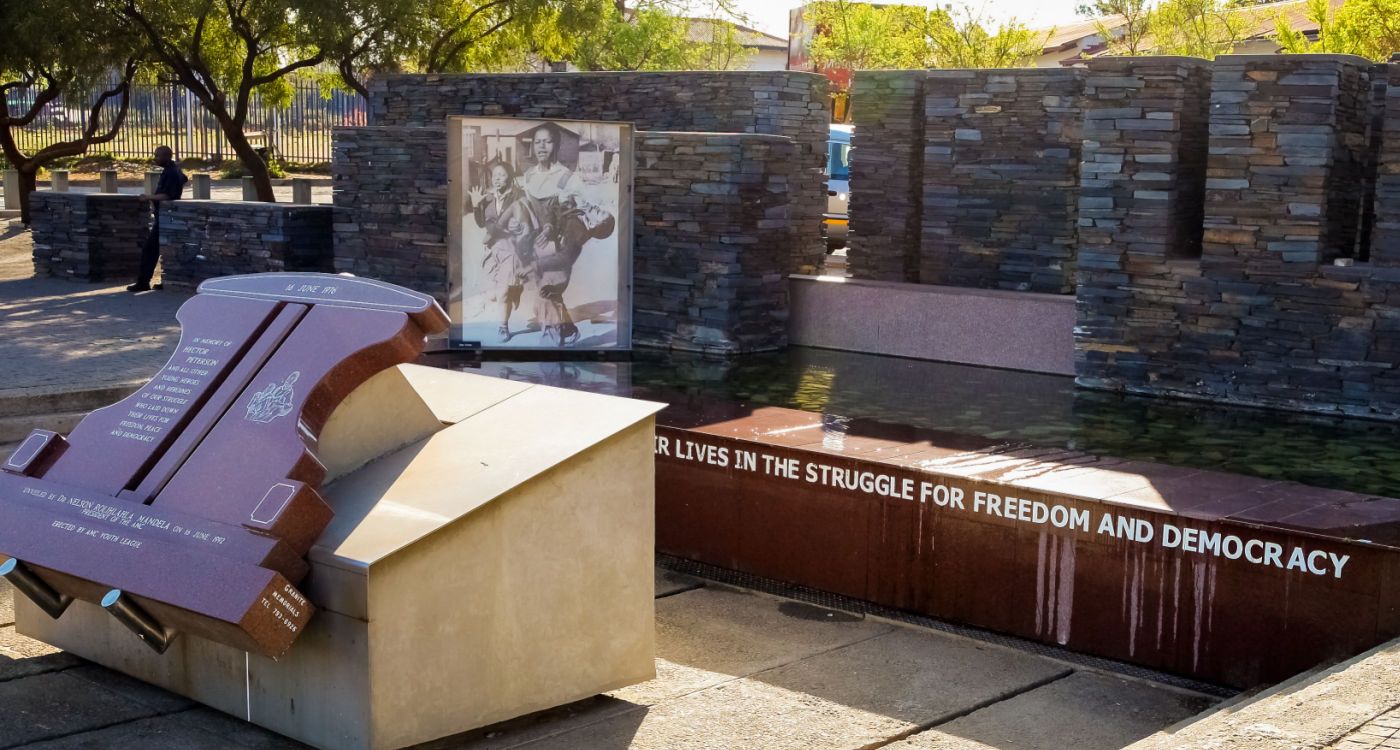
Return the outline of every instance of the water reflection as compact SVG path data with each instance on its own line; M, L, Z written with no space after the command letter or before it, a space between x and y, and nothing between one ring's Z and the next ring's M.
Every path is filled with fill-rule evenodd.
M747 408L780 406L823 414L824 440L839 448L851 419L869 419L1009 441L1279 479L1360 492L1400 497L1400 426L1372 421L1283 414L1268 411L1082 391L1069 378L794 347L786 352L748 356L726 361L681 354L636 353L630 362L488 362L464 364L442 359L432 362L515 380L650 399L691 407L719 401L736 402Z

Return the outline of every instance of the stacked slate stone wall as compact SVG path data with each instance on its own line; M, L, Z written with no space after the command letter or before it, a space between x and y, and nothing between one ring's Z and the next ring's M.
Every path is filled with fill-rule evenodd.
M1366 60L1344 56L1226 56L1213 66L1202 258L1177 261L1160 271L1106 268L1100 273L1085 271L1077 336L1079 382L1087 386L1392 419L1400 418L1400 269L1385 267L1384 218L1380 219L1370 262L1338 267L1333 261L1358 256L1357 233L1361 211L1371 67ZM1378 218L1395 209L1386 177L1391 132L1387 129L1376 208ZM1112 242L1131 245L1131 237L1108 232ZM1155 320L1161 323L1150 331L1134 325Z
M790 190L802 173L795 143L789 138L761 135L646 132L636 138L633 339L637 345L728 354L778 348L786 345L787 280L785 247L795 240Z
M93 282L135 280L142 247L149 231L150 205L134 195L79 193L60 193L37 191L31 195L33 260L36 275L75 279Z
M800 211L791 188L806 170L795 156L799 148L792 139L767 135L654 132L637 133L633 207L634 341L641 346L735 353L780 348L786 341L788 247L802 230L791 217ZM431 293L446 305L448 292L448 186L445 130L413 127L336 128L332 169L335 185L335 270L381 279Z
M809 273L818 269L825 250L821 235L821 223L826 201L825 176L829 119L826 78L815 74L783 71L738 71L666 73L606 72L543 74L398 75L377 77L370 85L370 122L377 126L445 127L445 118L456 115L615 121L631 122L640 131L673 131L770 134L792 138L796 148L795 161L805 177L794 182L791 220L798 229L789 248L788 271Z
M1384 111L1378 155L1374 210L1375 221L1369 255L1372 264L1381 267L1400 267L1400 64L1390 64L1385 74L1389 84L1384 96Z
M1183 285L1198 275L1205 175L1210 71L1207 61L1180 57L1102 58L1089 63L1085 87L1083 146L1080 174L1078 280L1077 370L1083 384L1097 384L1114 376L1146 378L1150 360L1168 356L1181 335L1176 310L1187 301Z
M1354 255L1360 203L1369 63L1359 58L1321 55L1226 56L1217 60L1213 69L1210 149L1203 250L1205 264L1216 269L1217 275L1237 278L1314 276L1318 264Z
M859 71L852 86L853 133L850 166L848 269L855 278L905 282L918 282L918 255L922 229L924 146L924 71Z
M931 70L923 84L925 124L919 281L930 284L1065 293L1073 291L1076 242L1078 168L1080 155L1082 71L1077 69L1031 69L1023 70Z
M406 127L358 127L334 129L332 167L334 191L334 270L388 281L427 293L446 303L448 292L448 190L447 131L442 128Z
M328 206L294 205L272 203L198 200L172 202L162 207L161 238L162 282L169 288L192 289L205 279L226 275L271 272L332 272L332 208Z

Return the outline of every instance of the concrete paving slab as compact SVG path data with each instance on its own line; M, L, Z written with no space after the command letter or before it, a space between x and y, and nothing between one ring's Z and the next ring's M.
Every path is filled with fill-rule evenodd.
M1095 672L1081 671L913 736L889 747L895 750L1117 750L1164 727L1200 712L1214 702L1212 698L1172 690L1164 687Z
M68 670L65 674L148 707L156 713L165 714L186 710L196 706L195 702L144 682L90 663L84 663L76 668Z
M12 658L27 658L43 656L58 653L58 650L46 644L19 634L13 626L0 627L0 655Z
M593 724L630 712L645 711L645 707L606 696L597 696L592 698L459 735L416 746L411 750L507 750L529 745L536 742L573 733Z
M530 750L712 750L852 750L879 745L914 728L908 722L749 678L743 678L619 716L529 745Z
M901 627L892 632L755 675L753 679L796 692L818 696L835 704L895 718L913 727L925 727L948 720L995 701L1069 675L1074 670L1067 665L1027 653L938 632Z
M35 675L68 669L83 663L81 659L59 651L46 644L18 635L13 626L0 627L0 682L14 680ZM0 721L5 718L0 714Z
M0 747L8 747L57 738L152 716L157 712L147 706L104 689L93 689L93 684L60 672L39 675L20 680L0 682L0 706L4 706L4 721L0 723Z
M704 582L700 579L658 567L655 570L655 594L658 598L672 595L703 586Z
M25 750L228 750L232 748L255 748L259 750L300 750L306 747L263 732L257 738L258 744L237 743L236 736L218 730L228 728L210 721L209 717L201 715L198 721L192 721L185 716L196 712L191 711L173 715L150 718L25 746Z
M718 585L708 586L656 600L657 633L657 679L614 692L613 697L640 705L649 705L880 635L894 629L893 625L841 612Z

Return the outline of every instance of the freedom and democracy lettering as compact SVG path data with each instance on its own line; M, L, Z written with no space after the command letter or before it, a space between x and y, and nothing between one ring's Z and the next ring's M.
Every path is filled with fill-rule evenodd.
M866 469L853 469L747 449L718 445L681 437L656 436L655 453L659 456L883 498L929 504L944 510L992 517L1141 544L1155 544L1164 549L1243 561L1258 566L1341 579L1351 555L1217 531L1210 531L1162 521L1157 522L1104 510L1092 511L1071 505L1012 496L958 486L955 480L941 477L917 478Z

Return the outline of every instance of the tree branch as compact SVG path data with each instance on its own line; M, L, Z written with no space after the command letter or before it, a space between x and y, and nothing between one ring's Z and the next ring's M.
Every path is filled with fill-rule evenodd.
M271 73L261 76L253 77L252 82L253 87L271 83L286 75L299 69L315 66L325 61L326 55L323 50L312 57L289 64Z

